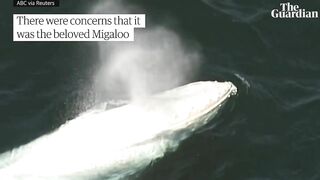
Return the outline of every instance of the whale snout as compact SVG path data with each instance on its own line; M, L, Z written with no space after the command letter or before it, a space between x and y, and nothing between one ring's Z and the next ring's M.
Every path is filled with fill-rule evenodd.
M145 107L152 107L154 108L153 104L162 104L162 106L159 110L159 116L165 114L166 116L162 118L163 122L167 123L167 127L182 129L191 124L196 123L204 117L207 119L213 117L214 113L212 115L208 114L212 111L218 111L223 103L231 96L237 94L237 88L230 82L204 81L200 81L183 86L164 92L153 97L153 101L149 101L148 103L143 103ZM148 104L152 102L152 105Z

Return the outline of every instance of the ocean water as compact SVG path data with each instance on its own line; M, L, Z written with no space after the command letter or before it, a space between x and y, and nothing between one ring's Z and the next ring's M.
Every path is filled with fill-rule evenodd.
M147 27L163 26L176 34L188 48L195 49L201 60L197 71L188 75L187 81L208 80L231 81L238 87L238 95L229 102L215 120L189 138L183 141L176 151L167 153L164 157L156 160L142 171L128 178L143 180L234 180L251 180L288 179L293 180L320 179L320 62L320 19L271 19L270 14L271 9L279 8L279 1L273 1L199 0L131 0L123 1L120 9L101 8L98 12L119 11L127 11L147 14ZM13 8L11 2L3 2L0 8L0 152L5 151L26 143L57 128L80 113L106 99L121 97L121 93L114 96L91 90L96 86L94 79L101 62L101 44L84 42L12 42L12 13L89 13L98 4L102 5L105 1L89 1L81 0L76 2L61 1L59 8ZM320 10L320 1L290 1L310 10ZM166 64L160 65L171 67L170 55L164 55ZM166 36L168 33L156 33L155 36Z

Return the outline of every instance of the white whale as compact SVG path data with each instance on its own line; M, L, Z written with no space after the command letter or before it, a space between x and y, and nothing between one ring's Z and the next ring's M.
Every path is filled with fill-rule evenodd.
M155 159L163 156L166 151L173 150L178 146L179 142L192 134L195 130L204 125L213 117L228 98L236 93L237 89L231 82L215 82L207 81L205 82L197 82L166 91L162 93L138 100L123 106L109 110L91 110L70 121L51 134L45 135L25 145L7 152L0 156L0 179L11 180L25 180L52 179L67 180L74 179L78 180L87 179L125 179L130 175L135 173L148 165Z

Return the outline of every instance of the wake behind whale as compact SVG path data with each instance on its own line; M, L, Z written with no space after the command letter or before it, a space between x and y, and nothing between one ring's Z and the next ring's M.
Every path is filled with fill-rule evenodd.
M221 106L230 96L235 94L237 89L231 82L209 82L198 82L179 87L162 93L141 99L120 107L109 110L94 109L82 114L73 120L68 122L53 133L43 136L28 144L5 153L0 156L0 179L14 180L19 179L27 180L46 179L63 179L67 180L72 179L93 179L97 178L110 179L124 179L142 169L155 159L161 157L168 151L177 148L180 142L189 136L200 127L204 125L217 113Z

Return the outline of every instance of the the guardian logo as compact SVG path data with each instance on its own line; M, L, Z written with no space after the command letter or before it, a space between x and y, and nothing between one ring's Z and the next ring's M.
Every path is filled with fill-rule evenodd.
M273 9L271 12L271 16L274 18L318 18L318 11L308 11L299 7L298 5L293 5L288 2L286 3L280 3L280 9Z

